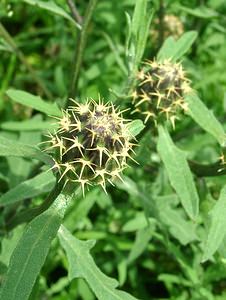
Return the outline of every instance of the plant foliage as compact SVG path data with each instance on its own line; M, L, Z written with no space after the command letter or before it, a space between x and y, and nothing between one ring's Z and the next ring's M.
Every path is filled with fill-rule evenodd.
M55 300L130 300L134 299L205 300L226 300L226 185L226 137L225 133L226 91L225 63L226 59L226 6L223 0L190 1L146 0L97 1L53 0L0 0L0 7L0 271L0 300L48 299Z

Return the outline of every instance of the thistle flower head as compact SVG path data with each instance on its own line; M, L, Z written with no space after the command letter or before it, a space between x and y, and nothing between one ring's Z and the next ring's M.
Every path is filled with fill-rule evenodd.
M164 121L165 119L170 120L174 128L175 125L175 121L178 117L178 113L187 109L186 104L184 101L184 95L190 91L189 81L186 77L182 67L180 63L173 63L169 60L166 60L161 63L154 61L148 61L146 64L147 68L143 68L138 74L138 82L135 90L133 93L133 102L135 106L135 112L139 112L145 116L145 123L150 119L154 120L155 123Z
M166 31L165 32L165 38L171 35L175 38L179 38L183 33L184 32L184 28L183 24L180 19L180 18L174 15L165 15L164 18L164 26Z
M184 32L184 26L180 18L174 15L170 14L166 14L161 22L159 18L156 18L153 23L153 28L151 31L152 40L155 41L157 41L159 37L160 32L159 31L160 26L162 27L161 34L163 34L163 37L164 41L167 37L171 36L176 39L178 39Z
M61 112L63 117L58 119L59 130L54 134L49 134L51 146L48 148L56 149L56 162L54 167L60 174L60 181L63 177L68 181L80 183L84 194L85 185L101 185L105 191L106 180L110 182L115 177L121 178L120 173L127 165L127 158L130 157L130 151L133 145L130 141L132 137L128 128L128 124L121 115L121 113L114 108L113 104L108 104L104 105L100 100L98 104L93 100L88 101L84 104L78 103L72 99L74 105Z

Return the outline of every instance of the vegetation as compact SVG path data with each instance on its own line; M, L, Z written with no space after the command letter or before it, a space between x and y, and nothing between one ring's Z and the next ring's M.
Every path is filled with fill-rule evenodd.
M211 300L224 300L226 296L226 194L225 178L226 172L225 97L226 75L225 71L226 51L226 5L224 0L188 1L150 0L90 1L74 0L1 0L0 7L0 183L0 300L48 299L59 300L130 300L134 299Z

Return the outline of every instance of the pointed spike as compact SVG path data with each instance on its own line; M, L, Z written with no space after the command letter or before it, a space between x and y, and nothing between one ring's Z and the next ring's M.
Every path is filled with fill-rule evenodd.
M105 182L100 182L97 184L101 185L101 186L104 191L106 195L108 194L106 190L106 186Z

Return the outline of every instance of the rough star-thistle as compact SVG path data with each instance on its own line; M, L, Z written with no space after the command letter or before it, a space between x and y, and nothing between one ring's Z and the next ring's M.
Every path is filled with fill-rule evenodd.
M112 182L115 177L121 178L120 173L127 165L126 161L130 154L133 144L129 141L133 138L128 129L128 122L121 117L121 112L114 108L113 104L108 104L104 105L101 101L97 103L93 100L88 101L83 105L71 99L75 104L62 112L62 118L58 118L59 129L54 134L49 134L51 146L47 149L56 149L56 155L55 164L52 169L59 171L60 180L64 178L68 182L80 183L84 195L85 185L101 185L106 192L106 181Z
M170 120L174 128L175 126L175 120L178 119L178 115L181 111L185 111L188 107L184 101L184 95L190 91L189 82L180 63L173 63L169 60L164 60L163 62L151 61L147 61L144 68L138 73L138 80L135 91L133 93L133 103L135 107L134 113L137 112L145 115L145 124L150 118L156 123L166 120Z

